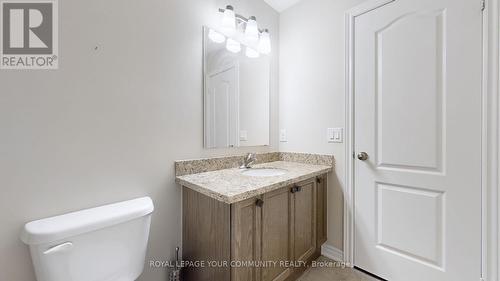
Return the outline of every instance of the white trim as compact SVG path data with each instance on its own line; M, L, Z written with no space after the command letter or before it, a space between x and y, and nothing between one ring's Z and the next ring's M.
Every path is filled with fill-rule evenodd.
M343 252L339 249L333 246L329 245L325 243L321 247L321 253L322 255L335 261L344 261L344 256Z
M486 281L499 281L499 256L500 249L498 231L500 217L498 203L500 201L498 189L498 183L499 167L498 162L499 140L498 136L499 132L499 116L498 111L500 107L499 102L499 31L499 0L487 0L483 18L483 113L483 149L482 153L483 159L482 208L482 279Z
M489 281L500 281L500 260L499 256L500 250L499 236L500 218L500 209L498 205L500 201L499 182L500 167L499 163L500 133L499 111L500 107L500 95L499 91L500 77L499 65L500 61L500 39L499 32L500 0L486 0L486 8L484 12L483 27L483 46L484 52L483 61L483 148L482 153L483 157L482 196L483 200L482 207L482 240L481 244L482 250L482 279ZM345 158L346 172L344 215L344 261L354 265L354 192L354 163L353 159L354 147L353 73L354 21L356 17L390 3L395 0L374 0L363 3L345 13L345 56L346 115L346 145Z
M354 217L353 213L354 207L354 191L352 187L354 186L354 163L353 159L354 151L354 128L353 124L354 120L353 99L353 82L354 71L353 67L354 41L354 22L356 17L395 1L396 0L371 0L351 9L345 13L345 70L346 74L345 79L346 98L345 96L346 106L346 136L345 165L346 169L345 176L346 181L344 195L344 242L343 246L344 252L344 262L354 265Z

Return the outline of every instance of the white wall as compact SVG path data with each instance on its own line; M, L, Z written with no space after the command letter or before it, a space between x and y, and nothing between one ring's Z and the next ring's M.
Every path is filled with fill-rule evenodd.
M240 60L239 69L239 130L247 131L247 141L240 140L240 146L251 146L268 144L270 131L268 126L269 122L269 94L267 90L269 87L269 56L262 56L259 58Z
M280 98L279 117L280 127L287 130L288 142L280 144L280 151L306 152L334 154L337 162L335 175L331 175L328 193L329 206L328 215L328 244L342 250L343 232L343 201L342 188L345 181L344 153L345 149L344 143L338 144L326 143L326 128L331 127L345 127L344 74L344 12L365 0L304 0L297 5L284 11L280 16Z
M275 47L278 42L278 14L261 1L249 0L230 1L210 0L152 0L148 1L114 0L96 0L78 1L59 1L60 25L60 69L56 71L0 71L0 207L0 280L17 281L35 281L28 249L18 238L23 224L32 220L76 210L147 195L153 198L156 208L153 218L148 258L172 259L175 246L181 244L180 189L174 182L173 160L252 151L277 151L277 134L271 135L271 147L245 148L234 150L203 150L202 59L202 25L215 22L217 8L232 3L239 12L245 15L256 15L261 24L270 29ZM278 121L277 74L277 51L273 55L271 87L271 132L277 132ZM155 281L166 280L166 270L146 268L140 280Z

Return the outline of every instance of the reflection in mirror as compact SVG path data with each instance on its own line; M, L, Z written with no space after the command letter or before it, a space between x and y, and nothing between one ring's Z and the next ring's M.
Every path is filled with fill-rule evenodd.
M204 114L205 148L221 148L228 147L269 145L270 103L270 60L269 56L261 54L233 39L226 39L220 32L204 27Z

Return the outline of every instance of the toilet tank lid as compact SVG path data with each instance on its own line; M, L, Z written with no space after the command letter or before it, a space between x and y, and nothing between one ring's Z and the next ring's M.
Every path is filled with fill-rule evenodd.
M25 225L21 234L21 240L25 243L30 245L48 243L100 229L132 220L149 214L153 212L154 206L150 197L144 197L131 200L79 211L30 222Z

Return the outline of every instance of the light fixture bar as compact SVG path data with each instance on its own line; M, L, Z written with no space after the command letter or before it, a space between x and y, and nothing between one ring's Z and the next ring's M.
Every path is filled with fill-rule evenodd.
M243 23L248 23L249 19L239 14L236 14L235 12L235 17L238 22L238 24ZM219 12L224 13L226 9L220 8L219 7ZM267 29L258 29L261 34L263 32Z

